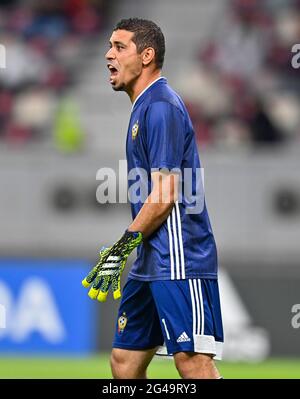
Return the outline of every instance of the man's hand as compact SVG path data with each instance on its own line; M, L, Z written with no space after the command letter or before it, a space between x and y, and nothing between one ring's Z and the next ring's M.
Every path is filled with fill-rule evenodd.
M99 261L82 282L83 287L89 287L91 283L93 283L88 295L93 299L98 299L98 301L102 302L106 301L109 288L112 286L114 300L121 298L120 281L121 276L127 261L127 259L130 254L143 240L142 233L138 232L129 232L127 229L124 234L112 247L106 248L105 247L100 250L100 256Z

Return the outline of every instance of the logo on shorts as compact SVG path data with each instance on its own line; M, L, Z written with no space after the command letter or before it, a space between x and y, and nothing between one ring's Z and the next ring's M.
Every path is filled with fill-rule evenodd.
M132 131L132 140L135 140L136 136L137 137L139 126L138 121L138 119L134 125L133 124Z
M119 317L118 322L118 332L119 334L122 333L125 328L127 323L127 319L126 312L123 312L122 316Z
M190 342L191 340L188 336L186 332L184 331L178 338L176 342L178 343L183 342Z

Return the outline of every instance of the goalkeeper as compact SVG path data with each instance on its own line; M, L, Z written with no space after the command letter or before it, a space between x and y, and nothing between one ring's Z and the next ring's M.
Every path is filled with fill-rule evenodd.
M111 288L115 300L121 297L120 280L129 254L137 247L137 258L132 266L122 293L111 357L111 367L114 378L146 378L147 367L155 354L172 355L180 376L184 378L221 378L213 360L222 358L223 333L218 284L217 250L203 195L198 196L200 162L192 124L182 100L171 88L161 73L165 50L164 37L159 27L151 21L135 18L120 21L114 29L110 41L110 48L106 55L107 65L110 72L110 83L114 91L125 91L133 104L127 135L126 150L128 173L142 169L147 173L140 174L140 186L147 188L147 198L138 202L131 200L132 221L118 241L110 247L101 249L99 261L83 281L83 285L89 288L89 297L104 302ZM129 179L129 194L135 182ZM184 195L180 192L179 187L184 188Z

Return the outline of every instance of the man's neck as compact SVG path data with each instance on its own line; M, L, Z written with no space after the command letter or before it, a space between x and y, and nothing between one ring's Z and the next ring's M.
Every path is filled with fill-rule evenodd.
M131 103L133 104L139 95L149 86L156 80L161 77L161 72L160 70L155 73L152 74L152 75L145 79L139 79L136 83L131 91L127 93L129 95Z

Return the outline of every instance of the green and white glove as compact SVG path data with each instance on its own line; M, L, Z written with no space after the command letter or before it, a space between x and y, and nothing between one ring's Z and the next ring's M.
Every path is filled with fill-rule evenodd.
M112 286L113 295L114 299L119 299L121 296L120 281L121 275L125 267L128 257L133 250L141 243L143 238L142 233L138 232L131 232L126 230L122 237L111 247L107 248L103 247L100 251L100 257L98 262L82 282L82 285L87 288L92 284L92 286L88 294L91 299L96 299L101 302L105 302L107 297L110 286Z

